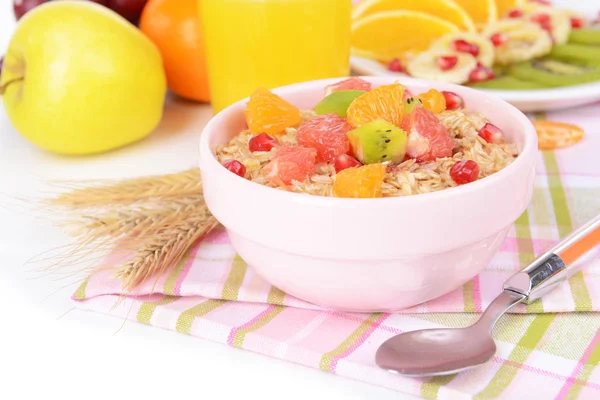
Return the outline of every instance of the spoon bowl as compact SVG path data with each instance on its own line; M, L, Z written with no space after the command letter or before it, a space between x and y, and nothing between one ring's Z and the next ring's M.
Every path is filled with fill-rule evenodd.
M486 363L493 357L496 351L496 344L490 335L486 332L487 328L476 324L464 329L433 329L414 331L402 334L383 343L376 353L376 363L381 367L393 372L398 372L404 375L414 376L449 375Z

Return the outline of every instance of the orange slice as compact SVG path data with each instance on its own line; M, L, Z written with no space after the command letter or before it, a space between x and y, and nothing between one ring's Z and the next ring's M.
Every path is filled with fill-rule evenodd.
M381 187L385 177L386 170L386 166L380 163L365 165L360 167L348 168L341 171L337 174L334 183L333 192L336 197L355 198L373 198L382 197Z
M454 24L463 30L470 31L474 31L475 27L474 23L466 12L452 0L363 0L354 7L352 16L354 20L380 12L395 11L413 11L422 12L437 17Z
M497 20L498 16L495 0L454 0L457 4L465 10L477 27L479 27Z
M459 28L455 25L440 18L420 12L412 11L390 11L375 13L356 20L352 26L352 50L353 54L386 62L390 61L395 58L403 58L408 52L415 53L426 50L433 41L449 33L458 32Z
M506 18L509 11L513 9L518 8L524 4L526 0L494 0L496 7L496 13L498 19Z
M357 127L374 120L378 119L382 119L397 126L401 125L404 114L403 96L405 88L402 84L396 84L381 86L370 91L358 97L352 102L347 111L347 120L352 126Z
M582 140L584 135L584 130L576 125L551 121L541 120L539 121L534 121L533 124L537 132L538 138L538 148L541 150L550 150L567 147L575 144Z

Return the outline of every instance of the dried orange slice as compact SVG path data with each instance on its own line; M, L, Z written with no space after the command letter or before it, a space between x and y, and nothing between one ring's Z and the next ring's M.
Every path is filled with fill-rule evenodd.
M378 12L397 11L403 10L406 11L414 11L426 13L440 18L456 25L462 30L469 31L474 31L475 27L472 20L466 12L452 0L363 0L354 7L352 16L355 20Z
M344 169L337 174L334 183L333 192L336 197L355 198L371 198L382 197L381 188L386 172L386 166L380 163L376 163L357 167Z
M352 102L347 111L347 121L356 128L375 119L382 119L397 126L401 125L404 114L403 96L405 88L402 84L394 84L381 86L366 93L358 97Z
M447 34L460 31L458 26L440 18L421 12L401 10L403 11L388 11L378 12L355 20L352 26L352 54L385 62L388 62L395 58L404 58L409 53L416 53L426 50L434 41Z
M480 27L486 24L496 21L498 17L496 4L494 0L454 0L460 7L464 9L471 18L475 25Z
M274 134L282 132L287 128L295 126L299 124L301 120L299 109L286 101L278 95L274 94L265 88L259 88L253 92L247 105L246 116L246 121L250 131L254 134L259 134L263 132L270 134Z
M584 130L576 125L551 121L541 120L539 121L534 121L533 124L537 132L538 138L538 148L541 150L550 150L567 147L575 144L582 140L584 135Z

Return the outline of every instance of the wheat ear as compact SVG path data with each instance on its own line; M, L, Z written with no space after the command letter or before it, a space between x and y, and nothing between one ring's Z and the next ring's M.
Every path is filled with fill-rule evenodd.
M56 206L63 206L71 208L84 208L118 204L123 205L140 203L163 198L175 198L183 196L201 195L202 191L201 178L199 169L195 168L180 173L131 179L125 180L111 184L106 182L98 186L82 187L82 184L63 183L63 186L75 186L75 189L50 200L50 204Z

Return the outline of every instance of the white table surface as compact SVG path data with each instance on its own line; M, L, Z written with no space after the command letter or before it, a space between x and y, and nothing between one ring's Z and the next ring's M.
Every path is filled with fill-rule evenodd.
M208 107L178 100L168 104L161 127L148 139L132 146L105 155L81 158L61 157L43 152L27 142L13 129L2 106L0 106L0 398L13 400L38 398L87 399L125 398L136 399L171 398L227 399L245 396L252 398L275 399L408 399L413 397L219 344L132 322L125 323L113 317L74 309L69 297L76 287L68 281L30 271L45 264L25 264L30 258L69 242L67 238L47 220L23 207L14 198L18 196L39 197L48 180L66 179L115 178L178 171L196 165L198 136L212 113ZM9 0L0 0L0 54L4 53L15 25Z

